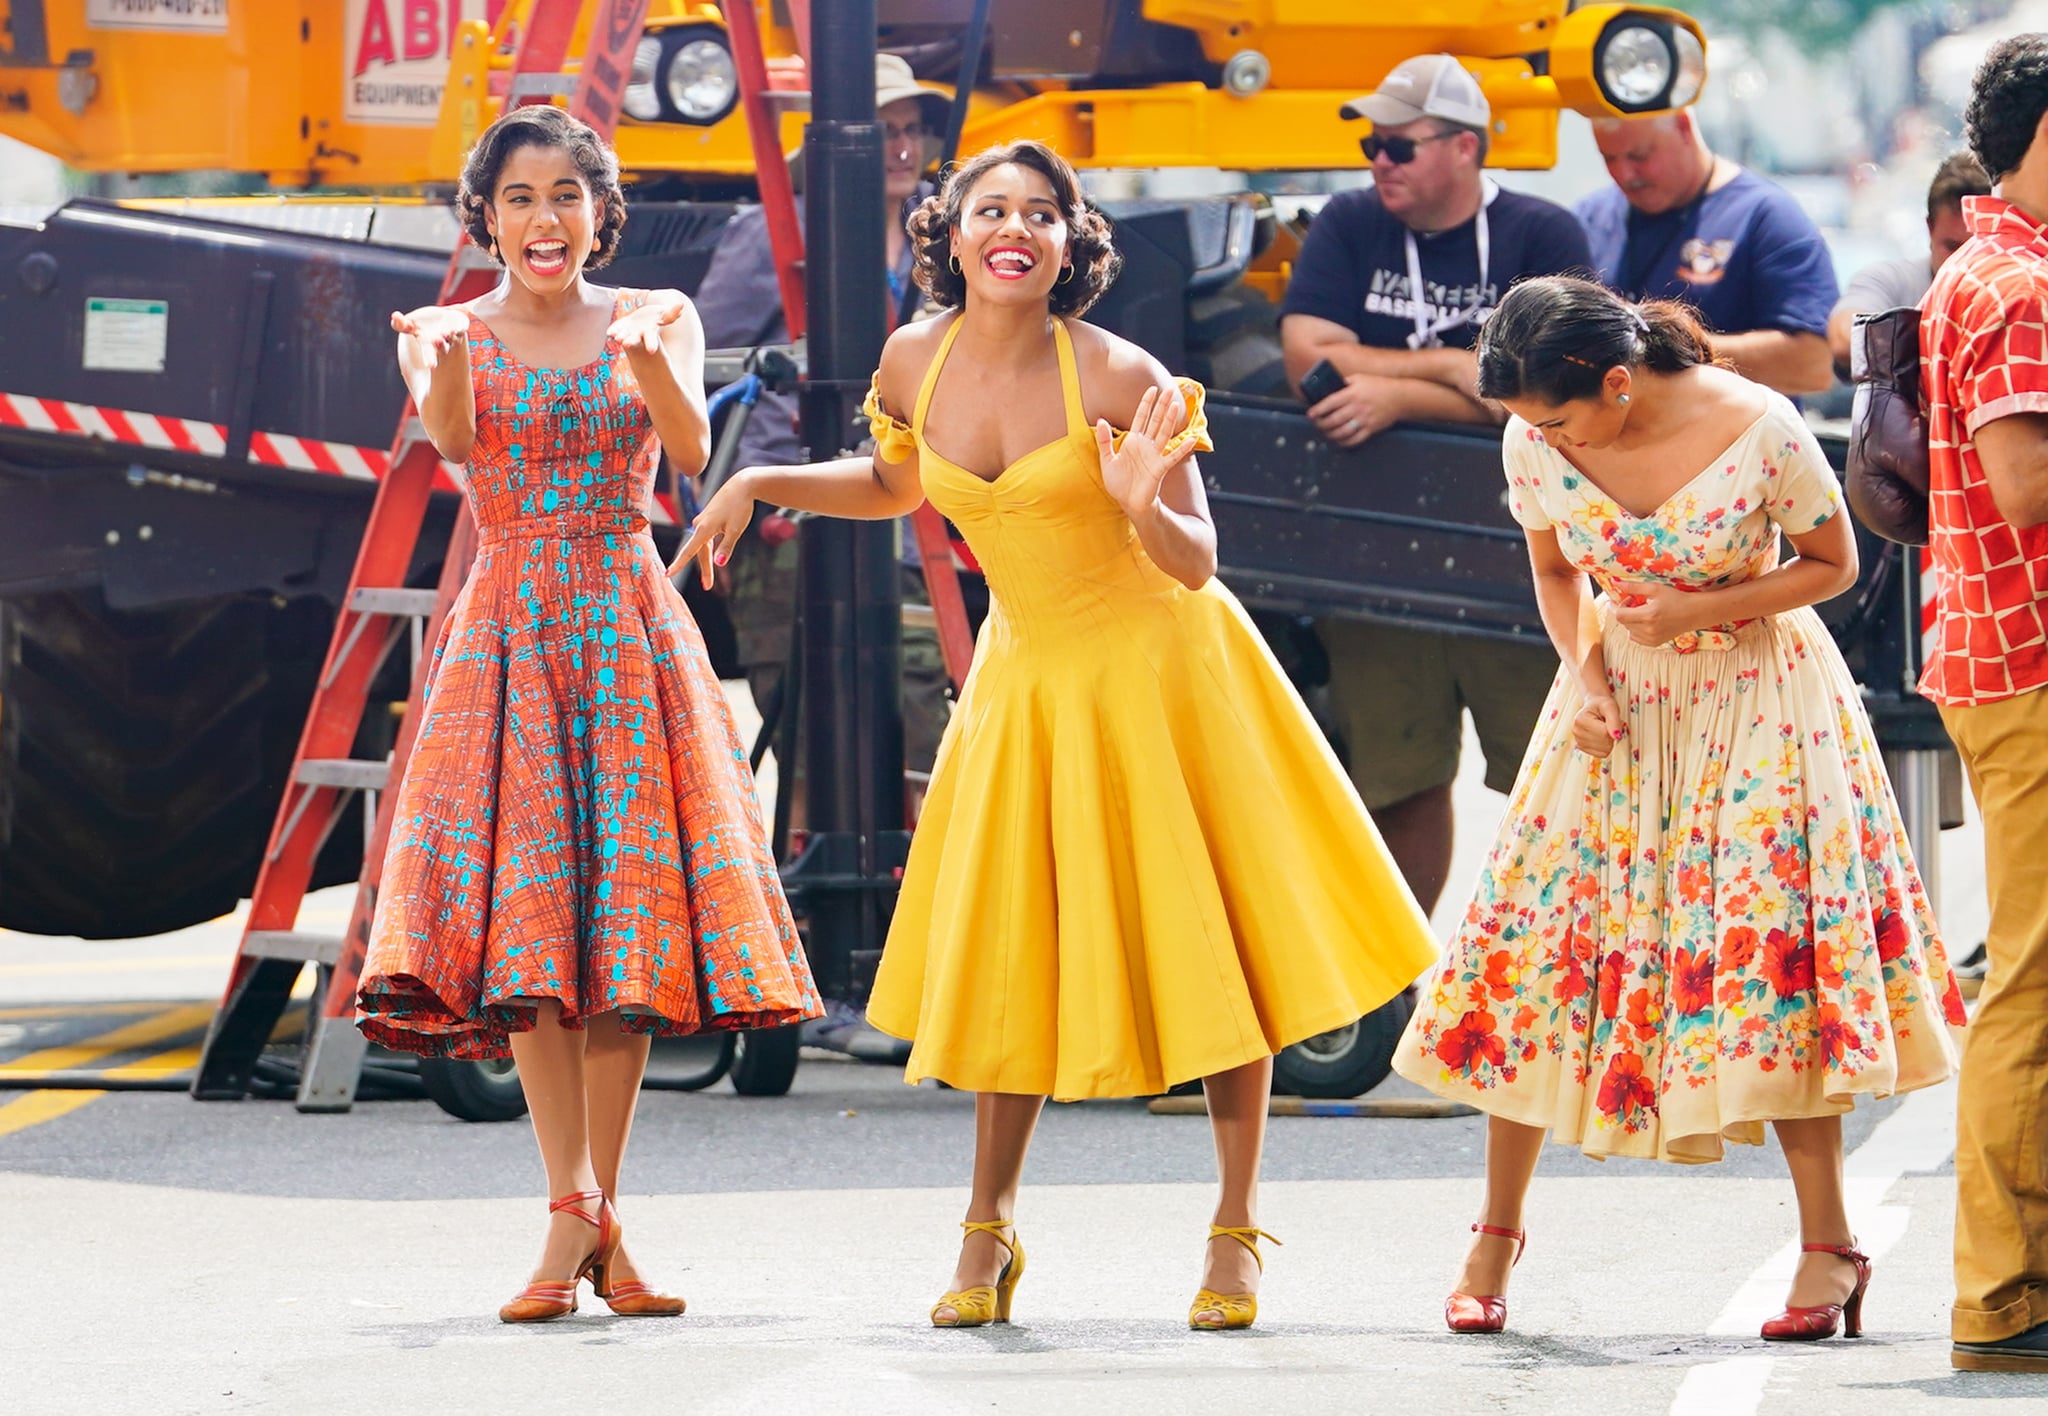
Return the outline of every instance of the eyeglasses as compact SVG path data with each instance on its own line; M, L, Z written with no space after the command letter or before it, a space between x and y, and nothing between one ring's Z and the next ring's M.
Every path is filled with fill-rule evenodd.
M1383 153L1394 165L1406 165L1414 160L1421 144L1460 136L1466 129L1454 129L1417 138L1397 135L1382 136L1375 133L1360 139L1360 148L1368 162L1376 161Z
M900 126L886 122L881 125L885 143L892 150L901 150L902 146L916 145L933 136L933 131L927 124L916 122Z

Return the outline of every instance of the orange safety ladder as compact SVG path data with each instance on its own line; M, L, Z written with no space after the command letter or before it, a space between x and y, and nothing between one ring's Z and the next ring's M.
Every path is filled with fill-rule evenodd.
M396 796L420 721L429 655L417 652L405 719L388 761L351 757L375 673L402 641L433 646L475 553L475 529L464 504L435 591L404 586L440 460L410 402L399 423L257 881L247 922L225 993L205 1040L192 1091L200 1099L238 1099L248 1093L259 1062L307 964L324 974L300 1064L297 1104L301 1111L346 1111L353 1101L368 1046L353 1022L354 996L365 957ZM648 0L529 0L507 6L495 30L476 21L464 26L462 44L487 44L493 57L510 44L510 64L492 58L491 68L509 71L501 101L509 107L567 96L569 111L608 137L614 132L635 46L641 37ZM362 870L347 931L340 937L300 931L295 926L318 853L353 795L363 794L367 828ZM438 303L460 303L488 291L499 277L495 263L463 238L450 259ZM577 32L588 36L580 62L571 61L569 48Z

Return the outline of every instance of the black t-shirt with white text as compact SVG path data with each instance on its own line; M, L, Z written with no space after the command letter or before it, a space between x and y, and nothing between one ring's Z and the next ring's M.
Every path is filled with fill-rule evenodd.
M1443 329L1435 341L1444 346L1468 349L1475 345L1479 328L1515 281L1532 275L1575 274L1595 278L1587 237L1577 218L1565 207L1527 194L1498 189L1486 205L1489 253L1485 284L1481 288L1475 218L1443 232L1417 235L1424 325L1470 310L1473 315ZM1295 263L1281 313L1308 315L1348 327L1367 347L1406 348L1415 326L1403 223L1384 208L1377 192L1371 188L1338 193L1315 218Z

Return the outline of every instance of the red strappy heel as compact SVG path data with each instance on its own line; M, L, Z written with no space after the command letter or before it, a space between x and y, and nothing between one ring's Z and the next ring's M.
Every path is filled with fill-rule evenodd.
M610 1267L623 1243L623 1231L611 1202L606 1198L601 1209L608 1219L612 1236L610 1244L594 1260L589 1273L594 1291L616 1315L628 1316L671 1317L683 1315L687 1307L682 1297L660 1293L640 1280L610 1281Z
M1815 1341L1835 1336L1839 1328L1847 1338L1861 1336L1861 1307L1871 1275L1871 1259L1853 1246L1802 1244L1801 1252L1828 1253L1850 1261L1856 1269L1856 1284L1843 1303L1806 1307L1787 1306L1780 1314L1762 1324L1761 1337L1768 1341Z
M598 1229L598 1242L569 1280L536 1279L499 1310L500 1320L509 1323L526 1323L546 1321L573 1313L577 1310L577 1289L582 1279L617 1247L618 1241L614 1234L612 1213L601 1191L577 1192L552 1201L548 1205L549 1214L567 1211ZM595 1216L577 1207L591 1199L601 1202Z
M1454 1292L1445 1302L1445 1318L1450 1331L1460 1333L1497 1333L1504 1330L1506 1318L1506 1299L1504 1295L1472 1295ZM1526 1246L1526 1232L1475 1222L1471 1231L1516 1240L1517 1246L1513 1264L1518 1265Z

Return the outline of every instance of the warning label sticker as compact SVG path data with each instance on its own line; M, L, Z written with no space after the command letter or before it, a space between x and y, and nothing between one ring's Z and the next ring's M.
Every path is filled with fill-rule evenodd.
M432 126L437 116L459 25L472 19L494 24L507 0L348 0L345 9L344 116L349 122Z
M132 371L160 373L164 371L168 328L168 302L160 300L91 297L86 300L82 367L86 369Z
M226 33L228 25L228 0L87 0L86 19L89 28L129 29L175 32Z

